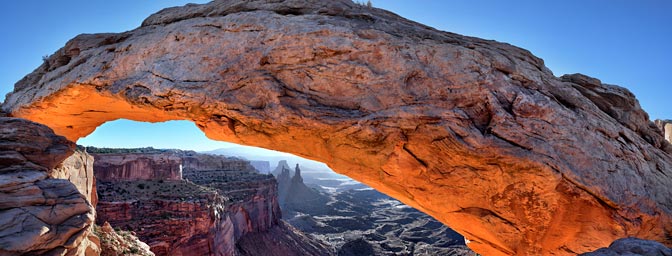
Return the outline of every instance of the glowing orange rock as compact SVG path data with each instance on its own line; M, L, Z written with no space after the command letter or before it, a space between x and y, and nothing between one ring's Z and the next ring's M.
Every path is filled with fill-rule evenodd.
M73 141L88 134L104 122L121 118L151 122L181 119L194 121L210 138L288 152L327 163L334 171L350 176L431 215L469 238L471 248L485 255L530 254L574 254L604 247L617 238L631 236L656 240L671 246L672 222L672 149L629 91L582 75L555 77L538 57L511 45L438 31L387 12L343 1L290 0L286 1L218 1L208 4L166 9L149 17L140 28L119 34L79 35L16 85L3 107L6 112L47 125Z

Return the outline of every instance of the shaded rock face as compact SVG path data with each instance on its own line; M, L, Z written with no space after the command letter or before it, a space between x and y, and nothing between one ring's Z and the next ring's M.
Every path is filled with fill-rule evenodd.
M290 167L289 166L286 160L280 160L276 166L272 173L274 176L279 177L283 172L287 171L287 175L291 178L294 174Z
M210 138L288 152L327 163L330 167L437 218L468 238L472 249L486 255L527 254L575 254L604 247L617 238L631 236L656 240L670 245L672 201L672 149L629 91L582 75L555 77L543 64L542 60L519 48L506 44L438 31L375 8L368 8L345 0L223 1L167 9L148 17L140 28L119 34L78 35L15 86L2 108L13 116L22 117L45 124L73 141L90 133L102 123L120 118L145 121L193 120ZM296 148L296 139L305 143Z
M281 160L273 172L273 174L276 178L278 186L278 199L280 207L283 208L285 203L292 183L291 182L292 175L290 174L290 170L286 160Z
M580 255L585 256L635 256L639 255L648 256L672 256L672 249L665 247L663 244L653 241L634 238L622 238L624 239L619 239L610 244L608 248L602 248L593 252L582 254Z
M261 232L251 233L241 238L236 246L237 255L254 256L260 255L273 256L293 256L316 255L333 255L330 249L323 244L318 242L314 239L307 236L283 221L279 221L277 225L274 226L265 232Z
M293 174L290 174L290 170L286 166L286 162L284 160L279 163L278 168L283 168L277 179L279 194L278 199L281 209L286 213L291 212L295 209L301 209L312 214L327 214L328 208L326 206L329 201L327 197L322 195L313 189L308 187L303 183L303 179L301 175L301 171L298 164L295 167Z
M372 246L366 241L362 239L358 239L347 242L339 249L337 256L359 256L374 255L374 251Z
M70 165L78 161L90 159L88 155L79 152L73 155L74 144L55 134L48 127L22 119L14 118L0 117L0 255L35 255L39 254L58 255L96 255L100 253L97 236L93 235L92 228L95 210L87 199L92 197L92 187L87 187L93 179L90 166L82 165Z
M93 154L95 159L94 165L95 175L99 181L145 180L155 179L160 180L182 180L182 159L173 153L155 154L128 154L120 153L118 154Z

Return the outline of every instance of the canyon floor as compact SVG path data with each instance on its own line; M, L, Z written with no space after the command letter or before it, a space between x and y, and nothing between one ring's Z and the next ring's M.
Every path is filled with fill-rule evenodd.
M286 161L280 161L273 172L278 181L279 199L283 214L283 219L298 229L332 246L338 255L476 255L465 244L465 238L433 218L365 185L327 170L321 169L302 168L298 165L291 171Z

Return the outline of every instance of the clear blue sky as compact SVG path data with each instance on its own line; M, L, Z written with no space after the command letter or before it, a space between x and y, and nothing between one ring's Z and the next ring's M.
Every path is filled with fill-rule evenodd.
M651 117L672 119L671 95L672 87L668 75L672 66L672 0L577 0L555 1L447 0L425 1L395 0L372 0L374 6L392 11L404 17L447 31L510 43L527 49L545 60L547 66L558 76L568 73L582 73L599 78L604 82L623 86L633 91ZM42 56L51 54L64 45L67 40L81 33L119 32L136 28L148 15L166 7L180 5L190 2L207 2L200 0L172 0L150 1L126 0L113 1L93 0L63 0L59 1L39 0L18 0L0 2L0 28L2 56L0 60L0 92L3 96L13 88L13 84L41 64ZM79 142L88 145L122 147L148 146L205 150L229 146L221 143L208 141L193 124L186 122L171 122L160 124L137 123L128 121L115 121L102 126L95 133Z

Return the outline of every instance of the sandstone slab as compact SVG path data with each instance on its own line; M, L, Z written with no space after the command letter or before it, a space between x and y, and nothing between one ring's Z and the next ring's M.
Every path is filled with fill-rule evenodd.
M45 124L73 141L88 134L102 123L120 118L142 121L192 120L209 138L284 151L327 163L335 171L350 176L435 217L469 239L474 250L485 255L534 254L574 254L595 250L620 237L633 236L672 244L672 148L628 90L582 75L554 76L541 60L523 49L502 43L438 31L385 11L342 0L235 1L223 0L205 4L166 9L147 18L140 28L119 34L88 34L77 36L46 60L44 64L16 84L2 108L10 114Z

